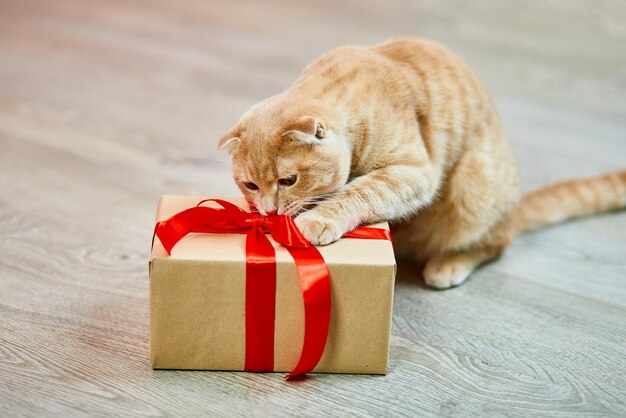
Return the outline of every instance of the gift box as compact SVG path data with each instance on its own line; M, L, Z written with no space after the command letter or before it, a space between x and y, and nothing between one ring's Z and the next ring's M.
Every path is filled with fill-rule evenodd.
M317 337L319 354L310 367L315 372L385 374L387 370L393 295L396 266L392 245L388 237L388 224L371 225L383 235L343 238L328 246L298 249L288 248L272 239L284 232L285 226L274 227L270 234L260 228L265 218L252 214L244 198L223 199L236 206L235 217L241 226L225 231L212 230L222 224L211 218L201 227L187 225L191 218L180 215L177 225L173 215L188 214L206 197L194 196L162 196L157 207L157 229L150 259L150 356L152 367L158 369L293 371L305 355L306 345ZM251 256L250 239L259 239L258 234L266 236L275 252L275 270L256 266L257 257ZM260 297L268 297L264 284L256 284L256 273L275 277L275 290L270 288L270 305L264 308L267 315L250 310ZM324 288L324 282L306 284L300 275L311 274L311 266L320 271L327 269L329 288ZM269 356L269 365L252 367L254 356ZM208 207L221 216L223 208L218 202L205 202L199 207ZM328 303L331 318L324 329L324 303ZM265 354L258 354L262 348L254 345L257 337L265 340ZM178 237L173 242L158 227L162 227ZM321 255L321 259L301 257L309 251ZM310 306L302 302L320 296L321 300ZM193 214L195 222L204 216L203 212ZM292 219L279 219L292 226ZM302 258L297 266L294 258Z

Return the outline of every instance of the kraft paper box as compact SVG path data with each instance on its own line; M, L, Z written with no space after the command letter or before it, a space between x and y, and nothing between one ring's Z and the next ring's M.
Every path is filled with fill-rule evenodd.
M194 233L185 237L173 248L171 256L167 254L159 240L155 238L150 261L150 355L152 367L156 369L243 370L245 359L245 234L222 234ZM318 248L327 264L331 283L331 320L327 343L322 358L313 372L385 374L387 370L393 295L396 266L391 242L386 240L342 239L335 243ZM293 259L285 248L275 243L268 235L276 250L276 292L274 358L275 372L287 372L294 368L301 353L304 335L304 308L300 286ZM207 197L195 196L162 196L157 211L157 221L164 220L179 212L194 206ZM247 210L248 206L242 198L226 198L231 202ZM371 226L388 229L386 223Z

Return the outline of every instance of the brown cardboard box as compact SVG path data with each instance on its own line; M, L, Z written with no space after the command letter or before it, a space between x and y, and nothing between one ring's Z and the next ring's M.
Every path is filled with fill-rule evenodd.
M154 369L243 370L245 358L245 235L195 233L188 235L176 245L169 257L156 237L150 260L150 356ZM319 249L327 264L331 278L331 321L327 345L315 372L386 374L387 368L393 294L396 266L391 242L385 240L344 239ZM274 364L276 371L291 371L299 360L304 334L304 310L300 286L293 260L286 249L277 244L270 238L276 249L277 275ZM158 204L157 221L164 220L178 212L194 206L206 196L163 196ZM242 198L227 198L233 203L248 209ZM388 228L387 224L372 225L381 228Z

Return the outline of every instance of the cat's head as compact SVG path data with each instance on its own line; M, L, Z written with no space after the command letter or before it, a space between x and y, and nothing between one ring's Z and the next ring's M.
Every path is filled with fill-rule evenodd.
M263 215L276 213L294 216L306 206L317 203L325 195L336 191L347 182L350 168L350 154L335 122L318 106L286 106L265 103L254 107L244 116L235 127L222 136L218 144L218 148L228 150L232 155L234 180L248 201Z

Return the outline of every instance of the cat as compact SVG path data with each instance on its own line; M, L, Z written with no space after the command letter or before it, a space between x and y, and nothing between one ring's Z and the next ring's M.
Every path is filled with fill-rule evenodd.
M330 51L307 66L295 83L284 92L256 104L219 140L218 148L231 152L234 179L248 201L262 214L285 214L295 217L295 223L310 242L316 245L330 244L359 225L385 220L394 224L394 245L424 265L423 275L427 286L442 289L461 284L478 265L497 256L510 244L516 233L563 220L624 207L626 203L626 171L608 174L597 178L564 182L521 197L517 165L502 131L498 115L490 96L463 60L435 42L415 39L398 39L370 47L346 46Z

